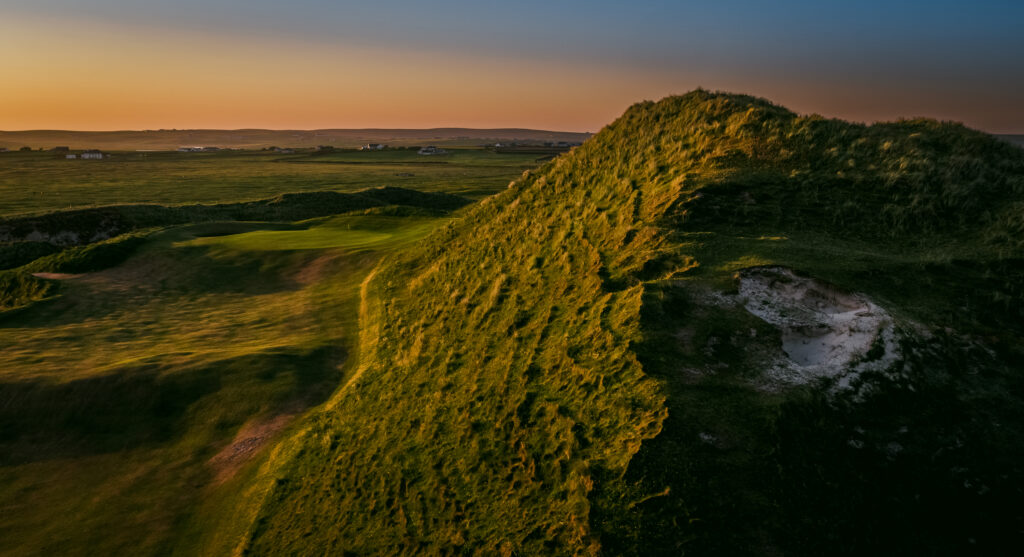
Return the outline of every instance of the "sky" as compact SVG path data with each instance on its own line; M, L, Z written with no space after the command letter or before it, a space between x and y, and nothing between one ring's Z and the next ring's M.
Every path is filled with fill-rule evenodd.
M297 129L337 128L516 127L595 132L633 103L702 88L760 95L795 111L864 122L923 116L956 121L993 133L1024 133L1024 0L925 1L685 0L429 0L173 0L0 0L0 130L53 129L97 130L182 128L252 128Z

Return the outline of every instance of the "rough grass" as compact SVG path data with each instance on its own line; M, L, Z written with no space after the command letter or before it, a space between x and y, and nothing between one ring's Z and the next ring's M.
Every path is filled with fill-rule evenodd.
M120 265L75 267L86 275L62 282L61 297L0 317L0 455L0 555L166 554L192 543L189 519L203 506L229 500L237 492L235 480L221 485L217 467L209 463L246 424L261 424L276 416L293 416L324 400L348 372L348 354L355 349L358 284L382 254L413 242L445 219L350 216L296 224L210 223L175 227L149 234ZM269 228L288 249L265 250L265 241L233 241ZM98 250L103 243L58 253L76 264L89 260L69 257L73 250ZM249 457L257 460L270 439L261 439ZM385 236L369 245L362 241L367 233ZM234 475L243 479L250 469L243 466Z
M216 221L296 221L348 212L372 209L396 209L419 210L434 214L443 214L469 204L469 199L438 192L421 192L402 188L382 187L351 193L323 191L281 194L273 198L250 202L173 206L151 205L126 205L53 212L36 215L0 219L0 240L15 245L22 243L34 244L41 240L59 246L87 244L140 229L177 224Z
M26 272L12 271L0 271L0 314L26 307L39 300L44 299L55 292L56 288L54 284L35 277Z
M383 228L388 229L395 223L386 217L409 217L402 223L410 226L429 227L430 219L442 216L469 203L465 198L437 192L421 192L399 188L376 188L355 193L317 192L279 195L271 199L251 202L170 207L146 205L116 206L60 212L0 220L0 256L12 269L0 271L0 312L24 308L56 291L55 284L41 282L31 275L37 273L60 273L71 274L98 270L118 264L144 243L147 234L167 225L216 221L288 221L305 219L305 224L274 226L264 223L259 231L234 241L241 247L278 250L323 248L387 243L392 239L393 231L354 230L342 238L327 228L316 228L314 218L341 213L362 211L367 214L379 215ZM308 231L302 235L287 232L313 227L324 232ZM283 231L267 231L266 228L279 228Z
M476 207L467 217L381 269L370 284L363 331L372 331L373 344L360 346L360 378L337 393L327 409L313 417L266 472L274 479L243 546L254 554L388 553L611 554L935 553L997 550L1018 537L1022 433L1019 242L1011 209L1024 197L1024 150L955 124L915 121L866 126L797 115L757 98L699 92L635 106L583 146L522 178L514 187ZM912 331L899 374L867 378L856 398L831 398L826 384L773 393L757 389L760 365L780 351L778 333L742 310L709 303L713 292L729 292L735 269L768 263L787 265L879 299Z
M61 248L47 242L19 242L17 243L0 244L0 270L5 270L19 267L44 256L60 251Z
M1024 201L1024 150L958 125L921 120L866 126L797 115L759 98L700 92L635 106L586 144L544 166L427 236L421 210L370 208L371 215L274 224L213 222L161 231L118 267L67 282L61 296L0 320L0 359L3 426L0 506L16 518L2 524L0 550L12 553L292 554L707 555L784 554L996 554L1020 545L1024 433L1021 205ZM827 381L784 389L764 387L764 363L782 355L780 332L728 301L739 268L779 264L870 296L897 318L905 359L887 372L865 375L850 392L836 394ZM222 485L205 463L224 447L243 423L323 401ZM351 153L334 153L299 164L365 168ZM413 164L389 153L390 164Z

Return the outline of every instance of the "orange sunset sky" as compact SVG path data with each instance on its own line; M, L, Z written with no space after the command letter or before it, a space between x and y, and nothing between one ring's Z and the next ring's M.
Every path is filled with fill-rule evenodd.
M896 11L879 20L883 3L868 2L847 16L853 24L828 11L795 19L784 11L775 22L730 15L744 1L723 9L679 7L687 3L641 2L627 12L613 2L568 2L556 8L528 0L506 14L494 5L442 0L424 12L421 4L384 1L373 11L312 0L292 3L288 12L265 1L204 3L187 0L162 8L111 0L101 0L90 6L57 0L41 0L7 10L0 22L3 81L0 85L0 130L65 129L94 130L177 128L521 127L594 132L634 102L703 87L765 96L796 111L866 121L922 116L956 120L996 133L1024 132L1022 57L1005 53L1022 39L992 23L1024 12L1004 2L980 3L972 12L987 34L976 34L964 14L938 10L909 15ZM905 36L910 21L932 22L918 38ZM813 3L782 2L779 9L814 10ZM841 25L853 28L821 29L822 25Z

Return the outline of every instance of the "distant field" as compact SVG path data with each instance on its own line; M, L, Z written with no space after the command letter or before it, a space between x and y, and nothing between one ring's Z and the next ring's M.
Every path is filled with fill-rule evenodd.
M133 203L182 204L249 200L269 197L282 193L326 190L353 191L379 186L395 186L424 191L442 191L478 199L499 191L526 169L537 166L537 154L498 154L480 149L451 149L447 155L422 156L413 151L403 149L367 152L349 150L320 153L310 151L287 155L266 151L233 151L202 153L161 152L157 153L115 152L106 160L66 160L63 155L45 152L0 152L0 217L92 206Z
M164 130L99 132L50 130L12 131L0 131L0 148L17 149L26 146L36 149L51 149L57 146L67 146L73 149L99 149L122 150L153 149L164 150L187 146L215 146L225 148L259 149L271 146L288 147L314 147L321 145L352 148L368 143L383 143L395 146L423 145L474 146L486 143L517 141L554 141L581 142L590 137L589 133L565 132L511 128L489 129L451 128L429 129L333 129L311 130L266 130L254 129L232 130Z

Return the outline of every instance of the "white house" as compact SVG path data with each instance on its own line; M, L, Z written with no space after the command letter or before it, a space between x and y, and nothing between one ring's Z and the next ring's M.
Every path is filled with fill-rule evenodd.
M384 144L371 143L365 145L360 148L360 150L382 150L388 146Z
M73 159L77 159L77 155L75 154L67 154L65 158L69 160Z
M448 153L446 150L432 146L422 147L418 152L418 154L423 155L440 155Z
M87 150L82 153L81 156L82 159L103 159L104 155L101 151L95 150Z

